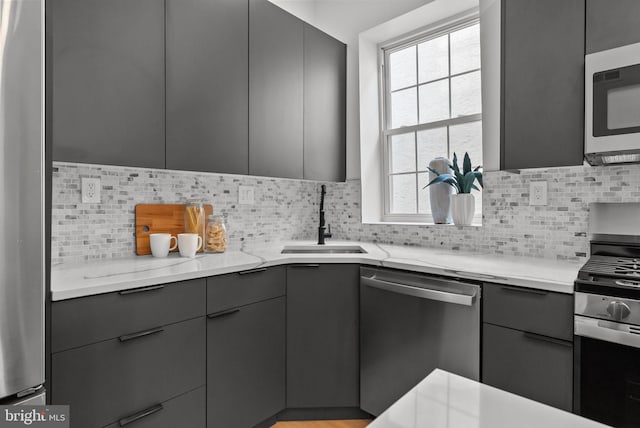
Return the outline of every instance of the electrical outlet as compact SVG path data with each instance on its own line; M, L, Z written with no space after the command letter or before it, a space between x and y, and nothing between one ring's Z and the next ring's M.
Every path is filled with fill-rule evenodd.
M254 196L254 186L246 186L240 185L238 188L238 203L242 205L252 205L255 203Z
M82 203L101 203L101 182L100 178L94 178L84 177L81 179L82 183Z
M547 205L547 197L548 183L545 181L534 181L530 183L530 200L529 204L533 206L542 206Z

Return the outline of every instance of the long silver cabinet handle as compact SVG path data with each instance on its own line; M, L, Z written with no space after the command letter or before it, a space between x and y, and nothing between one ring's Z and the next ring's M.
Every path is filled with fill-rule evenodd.
M632 325L591 318L575 315L574 318L574 334L578 336L587 337L638 348L640 348L640 328L636 326Z
M118 421L120 427L122 427L146 417L156 413L164 409L163 404L158 404L153 406L127 417L123 418Z
M147 287L139 288L128 290L120 291L119 294L122 295L127 295L139 293L144 292L160 290L164 288L166 286L162 285L154 285L156 286L151 286Z
M446 292L438 290L417 287L378 279L374 277L367 277L361 276L361 284L391 292L407 295L424 299L439 301L467 306L472 306L476 296Z
M160 327L157 327L152 329L120 336L118 338L120 342L124 342L144 337L155 334L160 333L164 331L164 328Z

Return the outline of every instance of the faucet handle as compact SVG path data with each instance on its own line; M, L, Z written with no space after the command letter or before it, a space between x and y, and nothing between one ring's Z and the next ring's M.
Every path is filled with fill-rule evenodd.
M327 224L327 232L324 233L324 235L326 238L330 238L332 237L331 228L330 224Z

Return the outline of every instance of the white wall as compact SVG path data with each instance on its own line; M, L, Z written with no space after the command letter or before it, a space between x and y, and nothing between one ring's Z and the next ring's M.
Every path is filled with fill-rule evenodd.
M360 178L360 151L359 98L358 37L359 33L428 3L433 0L269 0L277 5L347 44L347 179Z

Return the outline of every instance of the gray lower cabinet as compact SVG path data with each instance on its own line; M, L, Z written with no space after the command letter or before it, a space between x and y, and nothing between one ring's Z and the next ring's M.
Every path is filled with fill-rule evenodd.
M640 25L638 25L638 19L640 16L640 2L636 0L586 0L586 53L588 54L600 51L640 42Z
M487 384L568 411L572 411L573 367L573 295L494 284L483 284L482 370L482 381Z
M303 178L303 22L267 0L250 0L249 29L249 171L251 175L293 178Z
M241 174L248 174L248 0L167 0L166 5L166 136L167 168L172 169Z
M134 416L176 396L205 385L205 317L189 320L140 332L131 332L110 340L53 354L52 359L52 404L70 404L73 427L82 428L99 427Z
M207 392L208 427L243 428L252 427L282 411L285 406L285 297L280 297L211 315L207 322Z
M344 181L346 176L346 45L309 24L304 24L304 178L313 180Z
M558 339L485 323L483 327L483 382L499 388L567 411L572 411L572 389L573 349L572 342L563 341Z
M165 21L164 1L160 0L58 0L48 6L47 25L52 48L50 61L52 65L52 132L53 160L62 161L160 168L165 168L165 118L164 30Z
M130 425L133 428L173 428L182 427L189 428L204 427L206 416L206 387L200 387L200 388L171 399L165 402L152 406L108 426L105 428L119 428Z
M346 264L292 265L287 267L287 408L312 408L359 407L359 266Z
M285 406L285 278L285 271L283 267L265 268L207 278L207 427L244 428L252 427L282 411Z
M502 62L502 117L501 170L528 168L583 165L584 120L584 66L585 0L535 0L502 0Z

